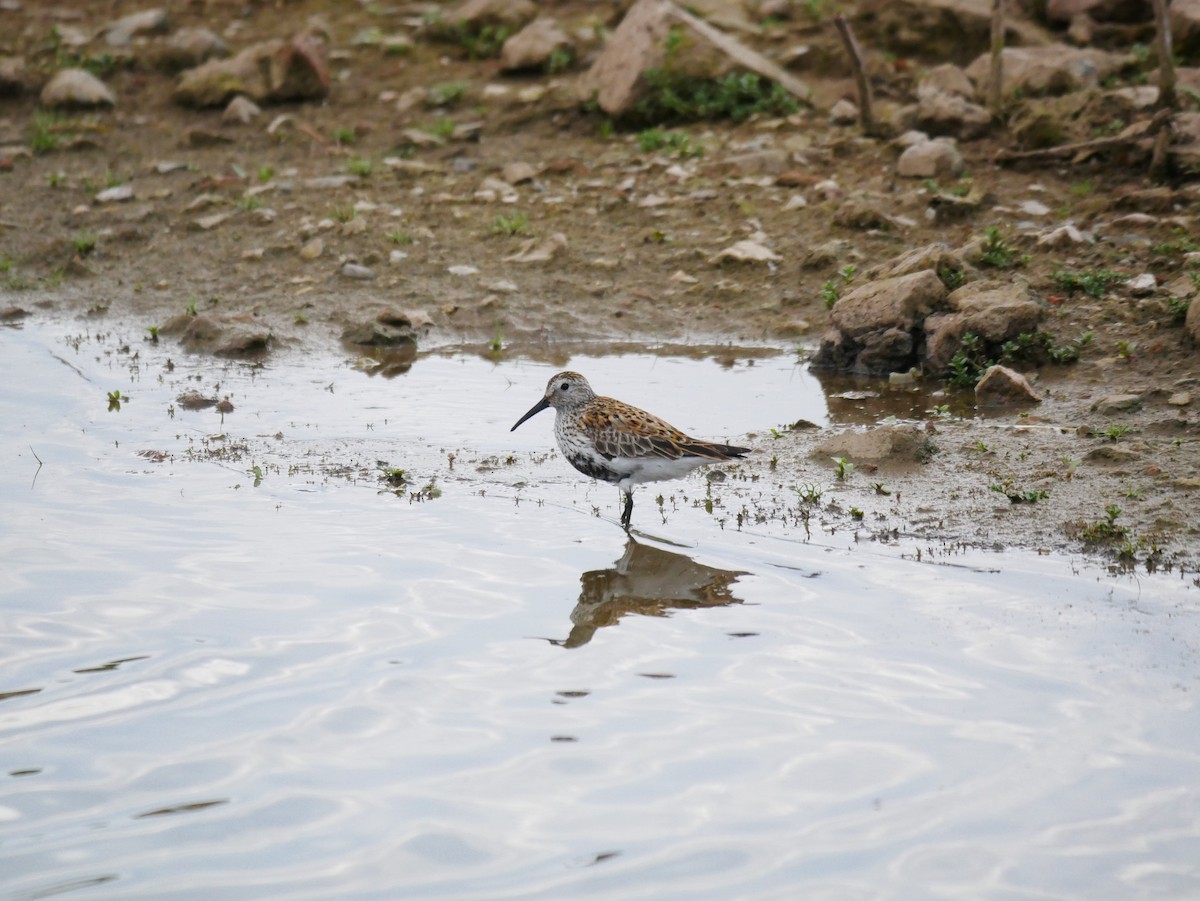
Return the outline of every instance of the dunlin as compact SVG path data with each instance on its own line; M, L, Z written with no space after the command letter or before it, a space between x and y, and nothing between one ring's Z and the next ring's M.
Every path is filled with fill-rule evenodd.
M746 448L693 439L652 414L615 399L596 395L584 375L566 370L549 379L543 398L513 425L512 431L537 413L551 407L556 410L555 433L559 447L567 460L581 473L596 479L616 484L626 497L620 525L629 530L633 506L632 487L645 482L680 478L699 466L735 460L750 451Z

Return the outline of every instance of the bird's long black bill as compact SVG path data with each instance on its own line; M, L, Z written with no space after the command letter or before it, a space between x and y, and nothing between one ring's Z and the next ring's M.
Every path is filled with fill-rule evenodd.
M518 420L510 430L513 431L523 423L538 413L548 408L550 405L547 399L545 397L536 404L524 415Z

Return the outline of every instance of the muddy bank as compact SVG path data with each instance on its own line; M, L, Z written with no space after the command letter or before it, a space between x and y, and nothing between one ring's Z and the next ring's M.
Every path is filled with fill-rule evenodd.
M1053 107L1014 106L1001 128L979 118L973 83L939 66L954 61L967 73L980 44L948 49L934 20L919 47L864 3L857 17L887 135L865 138L855 119L855 86L830 19L790 5L729 5L708 18L804 82L812 94L795 104L730 118L677 124L623 123L579 100L579 86L620 25L622 9L564 2L547 8L560 27L542 64L512 73L484 37L519 28L493 24L464 40L431 31L436 5L416 4L374 9L315 2L246 7L165 3L163 19L113 30L132 7L22 5L2 52L17 61L0 109L3 193L0 304L11 316L67 313L147 339L184 343L180 352L362 354L362 346L464 346L479 352L567 360L573 347L622 344L764 345L812 355L837 321L838 304L896 259L937 244L963 265L933 268L949 290L981 278L1022 287L1056 349L1078 343L1077 361L1013 360L1042 399L1031 405L977 409L974 395L930 376L831 383L831 405L860 405L866 440L795 427L781 393L779 418L750 439L759 453L731 473L746 522L773 517L862 532L864 539L1088 549L1144 565L1194 566L1200 546L1200 444L1195 415L1200 368L1185 317L1195 291L1195 188L1181 152L1166 177L1151 178L1142 138L1068 156L997 162L997 154L1121 134L1153 116L1146 99L1145 23L1095 30L1083 45L1095 79L1035 86ZM242 105L180 97L179 59L166 53L172 41L205 28L222 43L184 61L225 60L272 41L268 59L286 58L285 76ZM60 70L93 70L112 96L89 108L51 105L40 93ZM1068 39L1066 24L1017 19L1010 40L1053 46ZM901 139L909 125L949 141Z

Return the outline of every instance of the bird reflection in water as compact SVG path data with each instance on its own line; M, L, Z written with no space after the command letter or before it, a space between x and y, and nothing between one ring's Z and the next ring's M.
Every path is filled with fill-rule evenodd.
M746 572L723 570L704 565L684 555L639 542L630 537L621 558L610 568L585 572L581 577L582 586L579 600L570 616L573 626L567 638L562 640L549 639L552 643L568 648L579 647L589 642L598 628L616 624L624 615L632 613L651 616L665 616L673 609L723 606L742 602L733 594L731 585Z

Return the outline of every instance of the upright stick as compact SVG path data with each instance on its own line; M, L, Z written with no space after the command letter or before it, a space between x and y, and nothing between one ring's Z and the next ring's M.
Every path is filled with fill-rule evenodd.
M1176 75L1172 56L1173 46L1166 0L1152 0L1156 19L1159 66L1159 89L1158 108L1174 110L1178 110L1178 100L1176 90Z
M834 23L837 28L848 53L856 82L859 102L860 124L865 135L874 136L879 133L873 114L871 89L861 50L844 15L839 14L834 17Z
M991 23L991 36L990 50L991 56L989 102L989 107L993 116L998 118L1001 114L1003 92L1002 88L1003 76L1003 52L1005 41L1005 25L1004 20L1005 0L993 0Z

